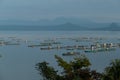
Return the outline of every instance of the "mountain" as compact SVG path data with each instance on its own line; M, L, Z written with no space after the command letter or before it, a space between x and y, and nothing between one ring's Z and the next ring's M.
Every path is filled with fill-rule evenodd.
M88 27L92 26L93 27L97 27L98 26L99 27L98 23L94 22L91 20L86 19L82 18L76 18L66 17L68 18L64 17L57 17L59 18L51 19L52 20L47 19L33 20L22 20L12 19L4 20L0 20L0 25L22 25L29 26L27 25L36 26L46 26L59 25L64 24L69 22L70 23L74 24Z
M102 27L103 28L99 27L95 28L96 27L89 27L83 26L76 24L72 24L74 23L66 22L68 23L57 25L44 26L34 25L0 25L0 30L19 30L32 31L32 30L35 31L33 30L37 31L35 30L44 31L48 31L50 30L53 31L51 30L55 31L55 30L59 31L57 30L62 31L60 30L65 31L82 31L80 30L85 31L88 30L86 31L90 30L93 31L91 30L95 30L99 31L97 30L102 31L120 31L120 25L116 23L112 23L108 25L107 23L108 26Z
M114 22L112 23L108 26L107 27L99 28L94 29L94 30L98 30L107 31L120 31L120 25L117 23Z
M64 31L62 30L67 31L80 30L89 30L89 28L82 26L70 23L71 22L66 22L68 23L58 25L46 26L35 26L29 25L31 26L25 25L2 25L0 26L0 30L60 30Z
M75 24L68 22L67 23L59 25L58 25L51 27L55 29L53 30L69 30L67 31L72 30L88 30L88 28L86 28L86 27Z
M64 30L68 31L71 30L69 31L76 30L95 30L110 31L120 31L120 27L119 23L105 23L101 22L103 23L94 22L91 20L80 18L82 19L78 18L70 18L61 17L51 20L43 19L34 21L30 20L13 20L15 19L11 20L0 20L0 30L45 30L43 31L48 30L62 30L66 31Z
M109 28L108 26L109 29L107 30L116 31L120 31L120 25L119 25L116 23L111 23Z

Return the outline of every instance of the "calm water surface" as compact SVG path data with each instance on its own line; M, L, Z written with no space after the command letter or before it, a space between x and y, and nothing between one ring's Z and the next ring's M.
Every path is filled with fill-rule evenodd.
M34 48L26 47L30 44L37 44L44 41L45 40L60 38L68 38L87 37L98 37L109 38L104 42L115 42L120 43L120 32L112 32L102 31L104 32L98 31L99 32L95 31L0 31L0 40L4 40L8 41L12 39L9 37L14 37L20 40L20 45L6 45L0 46L0 53L2 56L0 59L0 80L38 80L42 79L38 72L35 68L35 64L39 62L45 61L50 62L50 65L52 65L56 68L58 69L61 67L57 67L56 60L55 62L54 55L56 54L60 56L69 61L73 59L73 56L62 57L62 53L66 51L64 50L48 50L50 51L45 50L41 51L39 46ZM92 64L91 68L96 70L102 72L106 65L107 66L109 64L110 60L117 58L120 58L120 48L116 48L118 49L115 51L108 52L92 53L85 53L85 54L90 60ZM71 45L74 43L67 41L63 40L62 42L66 45ZM79 44L86 44L87 46L87 42L84 42Z

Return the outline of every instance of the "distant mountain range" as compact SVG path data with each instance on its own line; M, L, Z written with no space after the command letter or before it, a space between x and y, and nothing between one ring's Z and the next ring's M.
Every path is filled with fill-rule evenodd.
M110 31L120 31L120 27L119 23L111 22L113 23L99 23L83 19L73 18L57 18L54 20L44 20L34 21L30 21L14 20L10 20L0 21L0 30L38 30L45 31L52 30L73 31L74 29L74 31L78 30L76 31L85 30L83 31L88 30L95 30Z
M109 31L120 31L120 25L119 25L116 23L112 23L108 26L103 28L97 28L96 30Z

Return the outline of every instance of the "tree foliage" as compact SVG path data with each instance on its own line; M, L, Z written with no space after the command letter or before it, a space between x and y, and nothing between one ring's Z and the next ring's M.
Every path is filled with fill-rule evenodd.
M56 55L55 56L56 61L57 59L58 67L59 65L62 69L63 67L63 72L60 73L62 74L58 74L58 70L57 72L53 67L49 66L50 65L46 62L43 62L36 64L36 67L37 69L43 77L43 80L120 80L120 59L116 59L112 61L108 67L106 67L104 73L101 73L103 74L97 72L94 70L90 70L90 68L89 68L91 64L88 59L84 56L82 55L73 59L73 60L68 62L63 59L60 57Z
M94 70L90 70L90 68L89 68L91 64L88 59L84 56L82 55L73 59L72 61L68 62L64 60L60 57L56 55L55 56L56 61L57 59L58 67L59 65L62 69L63 67L63 72L60 73L62 74L58 74L57 71L55 71L53 67L49 66L48 63L44 62L39 63L35 66L38 66L36 67L39 72L40 72L43 77L44 80L100 80L101 76L102 75Z
M105 72L104 75L103 80L120 80L120 59L116 59L114 60L109 64L111 65L105 68Z
M43 80L59 80L60 78L61 77L57 75L57 71L55 71L53 67L47 65L49 64L46 62L42 62L37 64L36 65L37 70L41 73L39 74L43 76Z

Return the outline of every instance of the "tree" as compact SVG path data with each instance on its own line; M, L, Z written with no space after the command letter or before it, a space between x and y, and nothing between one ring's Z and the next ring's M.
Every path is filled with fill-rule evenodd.
M101 78L101 74L97 72L94 70L90 70L89 66L91 65L91 64L88 59L84 56L82 55L73 59L72 61L68 62L67 62L60 57L56 55L55 54L56 61L57 59L58 67L59 65L62 69L63 67L63 72L60 73L62 74L58 74L57 71L55 71L53 67L49 66L48 63L44 62L38 63L36 66L37 69L43 77L44 80L100 80Z
M104 80L120 80L120 59L116 59L114 60L109 64L111 65L105 68L105 73L103 79Z
M53 67L48 66L48 63L44 61L45 62L43 62L36 64L36 69L41 73L39 74L43 76L43 80L62 80L60 76L58 74L57 76L57 71L55 71Z
M69 80L75 80L73 79L77 80L81 79L80 78L85 80L86 77L87 79L90 75L89 76L89 71L88 67L91 65L89 61L85 56L81 55L80 57L74 58L74 60L69 62L69 63L65 61L60 57L56 55L55 56L56 60L57 58L58 65L62 67L64 71L63 70L64 75L62 76L64 76L66 80L68 79Z

